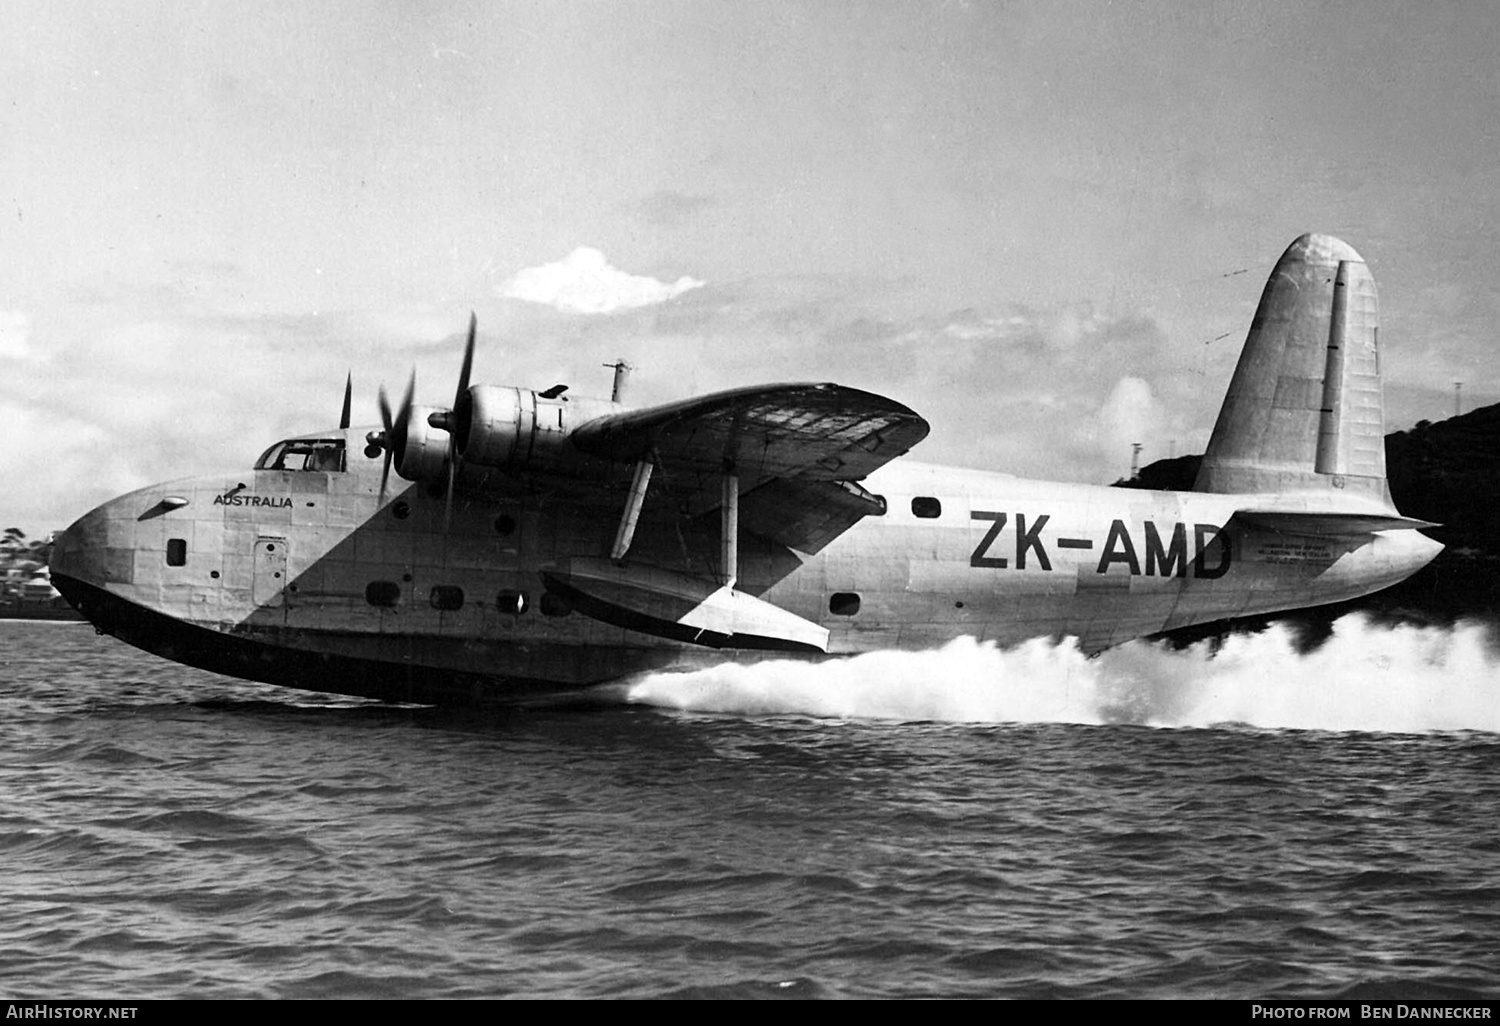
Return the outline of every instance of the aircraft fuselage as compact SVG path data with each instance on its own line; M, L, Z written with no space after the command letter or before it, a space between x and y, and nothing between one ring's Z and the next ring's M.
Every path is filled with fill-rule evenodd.
M350 440L347 470L273 470L170 482L121 496L86 515L57 540L53 581L100 628L165 657L236 676L316 690L412 701L506 701L534 691L579 688L635 673L784 655L775 650L717 647L636 630L583 613L551 574L572 561L606 563L619 514L616 504L576 502L519 486L491 501L457 501L449 514L442 491L402 482L381 500L379 461L358 458L359 431L323 435ZM1090 652L1149 633L1238 616L1344 600L1391 585L1427 562L1440 546L1414 531L1377 531L1358 539L1289 535L1232 520L1254 496L1133 490L1031 481L999 474L897 461L861 483L886 501L886 515L865 517L814 555L804 555L748 533L739 538L738 589L826 629L828 656L892 648L923 650L965 635L1006 646L1037 636L1073 636ZM718 516L645 522L623 566L649 578L654 571L713 576L720 545Z

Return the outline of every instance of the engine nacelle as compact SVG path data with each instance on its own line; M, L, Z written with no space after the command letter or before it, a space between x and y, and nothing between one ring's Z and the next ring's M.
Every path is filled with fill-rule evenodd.
M461 402L455 416L457 430L456 447L464 462L489 467L521 467L566 473L582 469L585 463L595 462L579 452L568 440L573 428L619 408L614 402L576 397L545 398L535 391L513 387L480 385L470 388L466 402Z
M409 481L428 482L442 479L450 442L448 433L429 425L428 418L436 408L423 406L412 406L403 432L398 433L393 446L393 466L399 476Z

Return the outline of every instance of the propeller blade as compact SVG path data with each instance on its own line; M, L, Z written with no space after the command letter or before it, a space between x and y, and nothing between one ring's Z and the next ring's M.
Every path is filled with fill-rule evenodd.
M444 529L445 535L450 527L458 457L457 438L461 420L460 411L469 400L468 394L477 334L477 315L472 309L461 370L452 408L446 419L446 428L449 433L447 460L448 474L445 509Z
M393 428L393 419L387 394L383 383L378 390L378 404L381 415L383 428L385 432L385 441L388 446Z
M395 424L398 430L397 445L404 447L405 439L405 429L409 421L414 394L415 382L415 369L414 367L409 378L408 385L396 418Z
M383 428L381 444L385 451L382 472L380 491L380 505L384 505L386 491L389 472L392 460L392 441L394 433L394 425L389 400L383 383L378 390L378 402Z
M393 415L388 395L383 384L378 389L378 403L383 429L379 442L385 450L381 481L380 500L383 506L390 469L393 461L404 451L415 386L415 369L413 368L401 406ZM374 443L375 439L371 437L370 441Z
M350 427L351 419L352 391L352 370L346 377L346 385L339 427L342 430L346 430Z
M456 469L454 459L451 455L448 464L448 476L445 509L444 526L444 534L447 534L451 523L451 519Z
M471 316L460 377L452 410L457 411L464 400L469 389L471 371L476 342L477 326L477 315L471 310Z

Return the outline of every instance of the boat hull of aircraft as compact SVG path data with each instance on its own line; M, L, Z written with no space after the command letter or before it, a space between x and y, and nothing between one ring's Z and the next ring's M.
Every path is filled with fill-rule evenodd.
M1297 240L1273 270L1194 491L1158 492L1042 482L898 459L928 431L918 415L885 398L832 385L766 385L650 408L468 384L473 331L452 410L382 404L383 428L363 436L349 426L273 446L250 473L163 483L117 498L86 515L55 540L53 583L99 629L169 659L233 676L318 691L424 703L492 703L724 661L836 657L883 649L929 649L965 635L1005 647L1035 637L1073 638L1088 653L1163 630L1356 598L1405 579L1441 550L1391 504L1385 481L1373 283L1355 251L1323 235Z

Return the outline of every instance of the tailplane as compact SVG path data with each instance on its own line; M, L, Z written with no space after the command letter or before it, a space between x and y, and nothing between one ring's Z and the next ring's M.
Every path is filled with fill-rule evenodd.
M1365 262L1351 246L1328 235L1308 234L1296 240L1279 259L1264 290L1194 486L1196 491L1218 493L1278 493L1338 490L1392 506L1386 481L1383 404L1378 349L1378 306L1375 282Z

